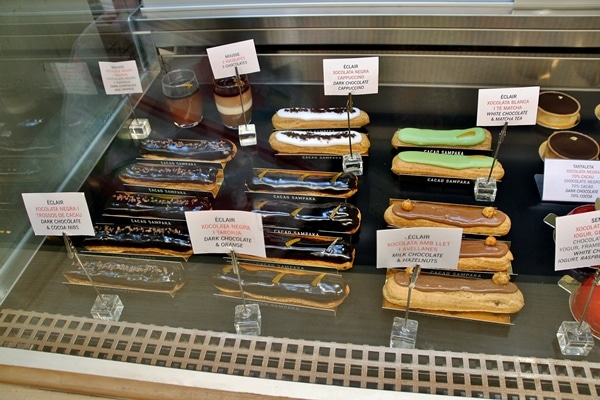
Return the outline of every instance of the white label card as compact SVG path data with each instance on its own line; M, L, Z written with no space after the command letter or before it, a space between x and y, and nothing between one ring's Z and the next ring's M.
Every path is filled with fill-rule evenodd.
M243 254L266 257L262 219L259 214L245 211L223 210L212 210L208 211L185 212L186 220L194 254L207 253L230 253L232 250L239 254Z
M555 270L558 271L576 268L600 265L600 211L589 212L559 217L556 218L555 262Z
M478 95L477 126L495 126L502 125L506 122L510 125L535 125L537 118L537 111L540 87L537 86L533 87L507 88L485 89L480 89Z
M600 189L600 161L578 160L568 160L547 158L544 162L544 172L542 200L549 201L588 202L593 203L599 195Z
M255 47L253 39L209 48L207 48L207 53L212 71L215 79L220 79L235 76L235 67L238 67L238 74L248 74L261 71Z
M133 59L128 61L118 62L98 62L105 91L107 95L121 94L142 93L142 88L136 63Z
M94 236L94 230L91 218L84 194L79 192L73 193L66 193L22 193L22 196L29 220L36 236L61 236L65 233L70 236Z
M457 269L462 237L462 228L402 228L398 229L377 230L377 268L415 267L418 263L423 269Z
M379 61L379 57L366 57L362 58L340 59L323 59L323 67L324 95L348 95L350 92L353 95L378 93Z

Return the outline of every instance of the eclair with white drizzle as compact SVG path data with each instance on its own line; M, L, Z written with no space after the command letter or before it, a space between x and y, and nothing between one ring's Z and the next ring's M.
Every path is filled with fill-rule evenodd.
M275 131L270 135L269 142L272 149L281 154L317 154L340 155L349 153L351 142L353 152L357 152L361 154L367 154L370 147L370 142L368 136L360 132L352 130L343 130L281 130Z

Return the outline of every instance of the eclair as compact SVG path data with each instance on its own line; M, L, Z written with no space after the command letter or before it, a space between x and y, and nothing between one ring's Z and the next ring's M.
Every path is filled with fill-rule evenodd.
M346 107L332 107L328 108L316 107L292 107L279 109L273 116L271 121L275 130L302 129L320 129L343 128L348 128L348 113ZM364 111L355 107L351 109L349 122L351 128L358 128L367 125L370 121L368 114Z
M354 195L358 190L358 177L352 173L292 170L266 169L253 169L253 176L245 183L248 189L255 192L283 193L292 193L300 195L329 197L338 198L348 198Z
M264 226L272 226L280 228L286 228L295 229L308 232L329 232L346 233L351 234L359 230L361 219L361 214L359 209L352 204L345 202L311 203L302 203L280 200L271 200L257 199L252 202L252 212L261 215Z
M510 268L513 257L512 253L507 242L499 241L493 236L490 236L485 239L462 239L461 244L457 269L469 271L506 271Z
M399 129L395 132L392 138L391 143L394 148L403 147L425 147L448 148L463 148L483 150L487 150L491 149L492 141L492 135L487 129L476 127L465 129L455 129L447 130L414 128L409 127Z
M314 267L333 268L339 270L345 270L350 269L353 265L355 254L355 249L353 244L345 240L337 237L297 235L279 234L269 232L265 232L264 237L265 242L266 258L250 255L244 255L239 257L245 259L284 264Z
M341 275L310 271L279 268L261 267L242 264L239 268L241 282L230 265L221 268L212 278L213 284L222 294L240 296L240 283L243 287L245 296L252 299L295 305L330 309L339 306L349 294L350 288Z
M107 224L99 224L94 227L95 236L84 239L82 244L84 248L90 251L105 253L125 253L134 254L157 255L178 256L187 259L193 254L191 241L188 233L186 229L158 226L129 225Z
M185 220L185 212L190 211L212 210L212 201L206 196L188 196L166 195L158 195L149 193L133 192L115 192L106 203L103 214L108 216L169 219L174 220Z
M169 139L160 140L156 139L145 139L140 142L139 147L139 153L143 158L156 159L177 159L225 163L231 160L235 155L237 151L236 145L232 142L226 139L212 140Z
M491 206L486 207L422 201L415 201L406 199L393 202L384 212L384 219L391 227L446 227L463 228L463 233L498 236L506 235L511 229L511 220L505 213Z
M393 158L391 170L398 175L410 175L425 176L446 177L462 179L475 179L478 177L487 177L493 165L492 176L494 179L499 180L504 176L504 170L502 164L497 160L494 164L492 157L480 155L459 155L427 152L421 151L402 151Z
M352 152L356 152L362 154L367 154L370 147L370 142L368 136L360 132L352 130L279 130L274 132L270 135L269 142L272 149L281 154L317 154L340 155L346 154L350 152L350 144L352 147Z
M410 307L415 309L431 311L499 313L503 314L516 313L524 307L524 298L522 293L514 283L498 280L496 284L493 279L471 279L434 275L428 275L424 273L416 278L415 286L411 293ZM386 279L382 290L384 298L391 303L406 308L408 293L408 284L411 277L404 271L396 271Z

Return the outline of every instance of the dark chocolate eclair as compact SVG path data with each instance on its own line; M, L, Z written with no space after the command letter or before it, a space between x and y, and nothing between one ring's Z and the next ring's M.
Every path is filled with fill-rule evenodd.
M240 291L240 282L243 287L245 295L251 298L265 300L275 301L305 306L328 308L333 308L342 303L349 293L349 287L341 275L317 272L246 266L240 266L239 270L241 282L234 272L232 266L226 266L212 277L213 285L222 292L238 295Z
M225 139L211 140L163 139L165 140L147 139L140 142L139 150L142 157L192 159L206 161L227 161L235 155L236 151L236 147L233 142Z
M246 184L250 190L264 191L307 192L315 192L315 194L334 195L345 197L354 193L358 187L358 180L356 175L349 173L321 172L261 169L263 170L255 170L253 176Z
M350 267L353 261L355 250L353 244L340 238L325 237L319 236L305 236L281 235L269 232L265 232L264 236L266 256L270 259L281 259L299 262L304 264L317 266L321 265L334 266L339 269L346 269Z
M120 252L127 252L149 254L158 254L188 256L192 254L192 247L189 235L186 230L179 228L134 225L127 225L105 224L94 226L95 236L83 239L83 247L91 251Z
M212 209L212 203L208 197L204 196L186 196L156 195L147 193L129 192L118 192L113 194L105 206L104 213L110 215L137 217L159 218L185 220L185 211L199 211Z
M180 165L176 166L152 164L145 163L141 161L135 161L127 166L118 176L125 182L133 181L148 182L167 182L190 183L198 183L209 184L216 183L218 174L221 169L216 166L210 165Z
M81 261L83 265L95 284L113 287L132 289L167 292L172 293L183 287L185 280L183 268L178 264L168 265L164 263L160 265L154 264L149 260L142 260L130 259L126 261L98 260ZM78 263L74 262L62 271L63 275L70 283L81 284L89 284L89 279Z
M252 212L260 214L262 217L263 225L269 225L284 228L290 228L311 231L318 231L320 230L334 232L353 233L357 231L360 225L361 214L358 208L352 204L345 202L333 202L312 204L310 203L300 203L282 200L265 200L257 199L252 202Z

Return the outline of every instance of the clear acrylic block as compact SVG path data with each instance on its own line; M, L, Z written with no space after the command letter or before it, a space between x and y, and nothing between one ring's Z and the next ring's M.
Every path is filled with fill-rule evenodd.
M254 335L256 336L261 334L261 312L258 304L248 304L244 305L243 304L235 306L234 321L234 326L237 334L250 335Z
M132 139L145 139L150 135L151 131L151 127L148 119L142 118L134 118L128 127L130 135Z
M92 317L96 319L118 321L122 313L124 306L120 299L118 295L113 295L103 294L98 296L97 296L91 310Z
M556 334L561 351L564 355L587 356L594 346L594 339L589 326L586 322L568 321L564 321L559 328Z
M406 320L400 317L394 317L390 338L390 347L395 348L400 348L411 349L415 348L418 328L418 321L414 320Z
M362 157L360 153L353 152L353 153L344 154L342 159L343 171L347 173L352 173L356 175L363 175L363 162Z
M246 124L238 126L238 132L240 144L242 146L249 146L257 144L256 129L254 124Z
M490 202L494 202L496 197L497 191L497 183L496 179L492 178L483 177L479 177L475 179L474 188L475 201Z

